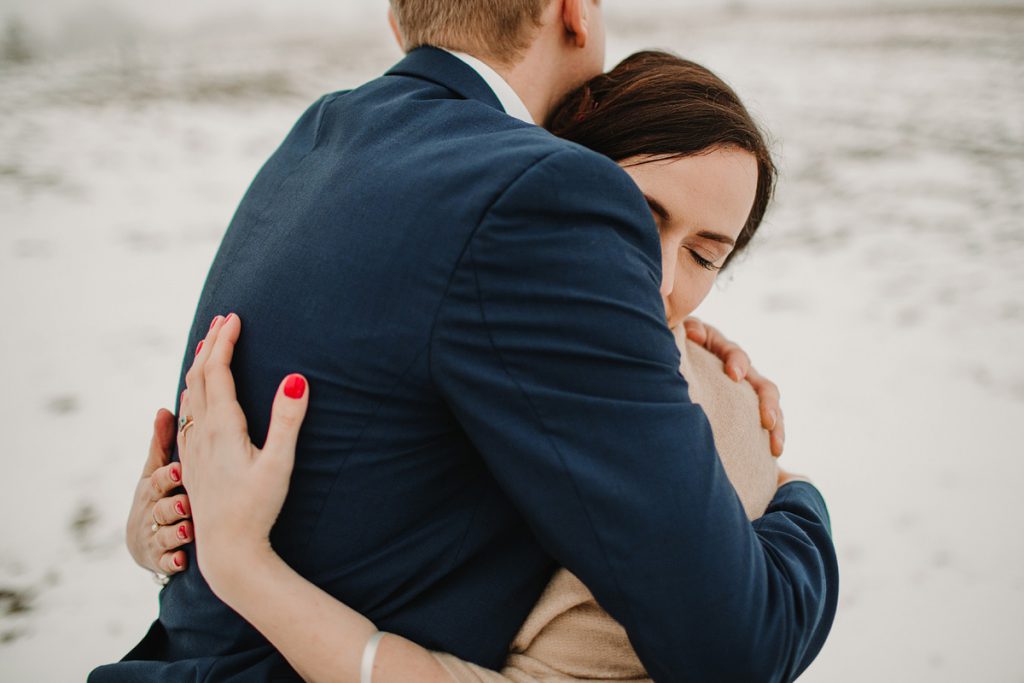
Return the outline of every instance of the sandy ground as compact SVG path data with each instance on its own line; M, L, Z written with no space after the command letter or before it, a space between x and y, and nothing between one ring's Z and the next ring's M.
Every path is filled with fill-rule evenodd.
M839 10L678 13L656 20L620 8L612 12L611 60L647 46L668 47L705 63L729 79L773 133L784 172L777 205L749 255L724 277L702 313L744 344L762 370L782 384L789 435L786 463L816 479L829 500L844 574L839 615L826 649L802 681L1024 682L1024 518L1017 500L1024 483L1024 267L1024 7L896 11ZM0 355L3 494L0 504L0 679L7 681L80 681L91 666L118 658L141 636L156 610L156 588L122 548L122 527L156 407L171 404L191 312L220 236L251 177L307 103L323 92L351 86L385 69L396 57L383 30L345 25L342 40L324 30L300 38L250 30L219 46L214 35L0 68Z

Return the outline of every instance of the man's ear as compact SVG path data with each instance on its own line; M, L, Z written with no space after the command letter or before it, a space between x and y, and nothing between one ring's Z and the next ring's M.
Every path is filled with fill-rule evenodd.
M390 7L388 10L388 21L394 37L400 49L405 50L405 43L398 23L393 11Z
M564 0L563 9L563 21L566 32L573 38L576 46L581 49L586 47L589 36L588 23L589 15L588 0Z

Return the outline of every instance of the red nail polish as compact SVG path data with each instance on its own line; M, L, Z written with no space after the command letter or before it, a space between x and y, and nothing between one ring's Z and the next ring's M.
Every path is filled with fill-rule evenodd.
M209 330L212 330L213 328L216 324L219 319L220 321L221 316L217 315L212 321Z
M195 352L195 354L197 357L203 347L204 341L206 340L201 340L198 345Z
M174 564L177 568L181 568L182 566L182 562L180 558L176 556L173 559Z
M306 389L306 382L304 378L298 375L292 375L285 381L284 392L287 397L293 399L300 399L304 396Z
M186 515L184 507L182 501L181 503L180 501L176 503L175 508L179 515L184 516Z
M181 476L178 468L172 467L170 471L170 476L173 482L181 482Z
M225 323L229 322L235 315L234 313L230 313L227 317L226 316Z
M184 540L187 538L187 534L186 527L183 525L178 527L177 534L180 539Z

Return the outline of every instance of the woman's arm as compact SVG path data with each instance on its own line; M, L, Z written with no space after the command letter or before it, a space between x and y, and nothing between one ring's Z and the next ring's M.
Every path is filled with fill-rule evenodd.
M263 634L307 682L359 683L364 648L377 629L370 621L299 575L274 552L268 537L287 494L298 433L308 405L309 393L305 379L295 374L281 382L274 403L265 448L257 449L249 439L245 418L237 402L229 365L242 325L238 317L217 318L186 377L187 391L183 394L181 412L190 421L177 433L184 485L189 495L196 539L197 565L215 594ZM373 683L450 683L451 679L429 651L403 638L388 635L381 641L372 677Z
M202 571L216 594L258 630L280 651L306 682L358 683L364 647L377 630L370 621L317 587L298 574L268 547L252 555L228 556L229 563L215 572ZM388 635L381 641L373 669L372 683L405 683L412 681L427 683L451 683L451 679L432 654L424 648L398 636Z
M159 574L172 575L186 569L187 556L180 548L192 540L188 496L180 493L180 471L177 464L169 464L171 443L174 439L173 415L162 409L155 420L153 439L143 474L137 487L126 530L127 547L132 557L142 567ZM777 386L754 370L747 354L715 328L691 317L684 322L685 334L692 341L708 350L720 360L724 373L737 382L748 381L758 398L762 426L770 432L770 445L773 456L781 455L785 438L784 423ZM743 488L736 486L746 505Z

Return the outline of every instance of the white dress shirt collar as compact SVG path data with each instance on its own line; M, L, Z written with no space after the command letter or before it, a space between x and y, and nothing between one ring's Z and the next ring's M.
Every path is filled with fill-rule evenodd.
M507 81L492 68L482 61L470 55L465 53L448 50L448 52L461 60L477 72L492 90L507 114L532 125L536 124L526 105Z

